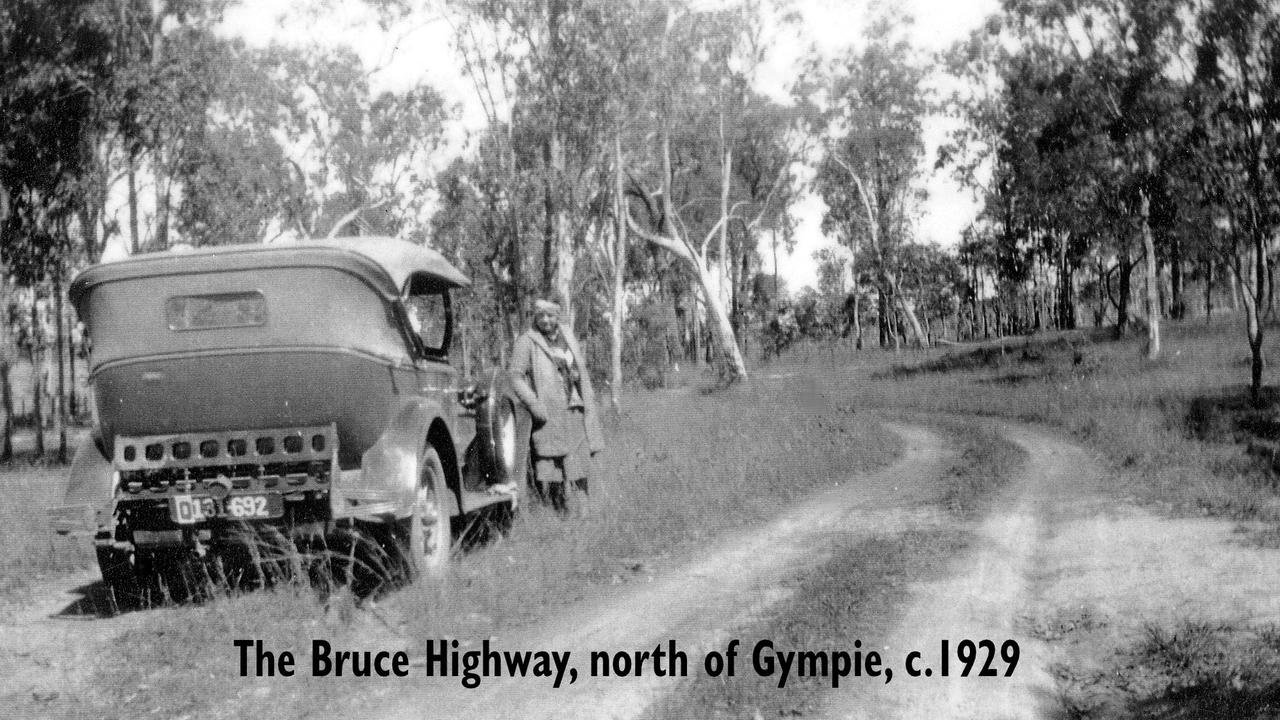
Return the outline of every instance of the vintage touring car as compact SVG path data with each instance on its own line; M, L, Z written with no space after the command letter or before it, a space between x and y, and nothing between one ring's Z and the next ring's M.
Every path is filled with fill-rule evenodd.
M285 538L322 537L343 526L370 525L393 530L413 570L436 568L447 559L458 519L497 507L512 511L524 479L530 420L500 371L489 372L484 382L463 384L449 359L453 320L450 292L469 286L468 278L431 249L389 238L367 237L157 253L90 267L75 278L69 293L91 339L90 374L97 428L73 461L65 504L50 511L57 532L92 532L105 584L125 594L155 574L159 560L182 554L205 556L231 546L247 527Z

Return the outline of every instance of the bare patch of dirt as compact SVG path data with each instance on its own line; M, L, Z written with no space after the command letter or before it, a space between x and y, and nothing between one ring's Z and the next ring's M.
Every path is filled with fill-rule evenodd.
M1040 589L1040 603L1027 620L1034 625L1054 616L1087 619L1064 628L1054 647L1051 665L1064 713L1071 717L1164 716L1169 707L1184 707L1190 716L1255 717L1229 698L1250 689L1243 670L1230 670L1229 665L1257 666L1248 647L1253 628L1272 628L1280 624L1280 559L1275 550L1241 542L1240 524L1209 518L1162 518L1125 503L1088 509L1085 503L1060 502L1039 552L1039 571L1032 577ZM1216 710L1180 693L1184 685L1201 686L1207 696L1221 690ZM1224 663L1222 678L1195 669L1207 661ZM1172 668L1159 667L1172 655ZM1262 678L1262 691L1275 680ZM1197 645L1196 635L1204 635L1205 643Z
M139 624L141 618L137 613L110 617L95 606L95 597L100 596L100 584L97 572L93 571L35 584L23 591L22 596L9 598L0 610L0 707L0 715L7 717L95 717L96 710L85 701L92 693L87 672L95 663L100 653L109 652L109 639Z

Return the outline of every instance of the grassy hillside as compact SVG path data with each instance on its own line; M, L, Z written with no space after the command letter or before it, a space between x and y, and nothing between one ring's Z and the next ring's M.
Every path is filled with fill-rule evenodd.
M967 413L1012 418L1056 427L1104 453L1122 474L1124 489L1142 501L1175 511L1237 518L1280 519L1280 489L1272 465L1276 441L1280 439L1280 394L1270 391L1261 407L1247 402L1248 352L1238 318L1227 318L1207 325L1202 320L1165 324L1163 357L1153 362L1144 358L1142 338L1111 341L1109 331L1078 331L965 347L899 353L866 352L857 357L845 349L809 347L796 351L771 368L769 372L802 372L852 387L859 407L890 412Z

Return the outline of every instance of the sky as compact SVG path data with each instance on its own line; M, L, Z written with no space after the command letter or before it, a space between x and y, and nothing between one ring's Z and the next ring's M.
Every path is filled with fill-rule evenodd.
M373 71L370 80L375 89L402 90L426 82L459 110L447 132L448 144L437 165L442 168L453 154L464 151L466 133L482 129L485 122L473 89L462 71L451 44L452 28L445 13L429 10L386 32L379 30L373 11L357 0L248 0L228 12L222 31L259 47L271 44L343 44L354 48ZM777 32L768 57L757 78L757 90L785 102L787 83L796 76L800 60L810 47L829 58L861 43L864 24L874 6L867 0L793 0L801 18L799 25ZM928 196L917 225L917 239L947 246L956 244L961 231L979 210L971 194L954 183L946 171L931 171L936 151L953 121L933 116L924 122ZM998 0L899 0L895 5L916 19L908 37L921 52L936 52L964 38L998 7ZM789 255L779 251L778 272L792 290L816 283L815 251L835 243L823 237L820 228L824 202L806 191L792 211L798 221L795 250ZM772 250L763 237L761 250L766 272L772 272Z

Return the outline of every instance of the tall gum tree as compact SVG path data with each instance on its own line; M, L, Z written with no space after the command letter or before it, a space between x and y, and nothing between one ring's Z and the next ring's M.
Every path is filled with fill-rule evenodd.
M781 153L739 152L750 149L741 141L744 119L765 103L744 90L751 82L750 75L734 76L734 67L750 68L756 60L759 17L749 5L710 12L676 4L656 4L666 21L649 25L661 35L652 39L651 128L640 141L628 193L639 202L627 204L628 226L636 236L672 254L692 273L707 311L718 353L729 379L745 379L748 373L729 309L735 251L728 238L735 229L740 238L752 238L765 226L776 223L791 195L793 156L786 151L786 114L766 111L755 116L759 138ZM735 156L751 166L744 177L734 172ZM742 253L749 243L742 241L735 250Z
M541 266L542 292L560 298L571 321L574 314L575 276L579 252L594 217L591 208L608 184L608 170L613 155L609 141L613 133L612 99L617 94L620 80L614 21L629 10L606 0L459 0L451 4L460 11L456 35L466 69L490 117L491 125L507 116L511 129L524 134L510 139L536 144L537 153L525 153L513 146L512 163L533 161L541 178L543 210Z
M1123 198L1124 229L1117 238L1122 288L1128 287L1129 234L1138 236L1144 268L1148 358L1159 356L1161 309L1159 290L1161 275L1152 214L1153 192L1163 184L1176 139L1187 124L1178 87L1185 82L1181 52L1185 46L1184 21L1190 10L1186 0L1089 0L1085 2L1005 3L1023 40L1038 46L1051 45L1068 64L1063 74L1071 79L1069 93L1097 127L1096 136L1107 148L1113 167L1096 169L1096 179L1111 175ZM1122 297L1117 332L1123 332L1128 302Z
M881 341L888 342L888 316L898 310L907 319L917 345L927 341L915 311L915 303L905 294L901 282L901 247L909 241L911 214L920 194L917 186L924 149L921 122L928 109L922 85L924 70L912 59L910 45L901 34L901 26L910 19L897 15L880 17L868 27L862 51L853 50L826 69L815 68L816 88L825 89L826 105L815 107L818 131L825 139L824 155L813 182L828 208L823 217L824 228L836 232L854 253L854 262L863 262L881 299ZM900 333L892 332L895 346Z
M1280 80L1280 11L1274 4L1255 0L1216 0L1205 7L1197 19L1196 64L1193 103L1197 110L1198 142L1196 148L1203 202L1209 209L1220 238L1216 245L1240 285L1246 320L1246 337L1251 352L1250 391L1254 401L1261 400L1264 365L1263 342L1265 327L1262 318L1269 293L1272 241L1280 224L1280 178L1276 177L1280 159L1280 100L1276 97Z

